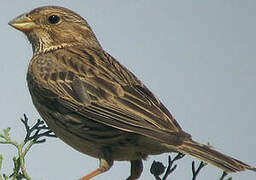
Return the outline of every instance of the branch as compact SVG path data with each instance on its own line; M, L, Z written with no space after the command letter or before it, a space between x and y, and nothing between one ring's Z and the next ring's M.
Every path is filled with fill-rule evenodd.
M171 160L171 156L169 154L168 159L168 167L166 168L163 164L162 162L153 161L153 162L150 169L151 174L155 177L155 180L167 180L167 178L175 169L176 171L177 166L176 163L173 167L173 163L178 160L184 157L186 155L179 153L178 153L173 160ZM204 167L208 164L201 161L197 169L195 167L195 161L192 161L192 180L196 180L203 167ZM218 179L220 180L224 180L227 174L226 172L223 172L222 176ZM162 179L159 177L164 173L165 171L165 173ZM229 178L225 180L232 180L232 177L229 177Z
M168 165L167 170L166 167L160 162L154 161L151 166L150 171L152 175L153 173L153 177L154 176L156 180L161 180L161 178L159 176L163 174L165 172L164 176L163 176L162 180L166 180L169 175L177 168L177 167L176 163L173 167L173 163L178 160L184 157L185 155L181 153L178 153L174 158L172 161L170 154L168 157ZM164 170L166 169L166 171Z
M57 137L49 129L44 123L42 120L37 120L36 124L31 127L28 124L28 119L26 115L24 113L24 119L21 118L21 122L25 125L26 135L23 142L22 143L18 143L17 141L12 140L9 134L9 133L11 129L7 128L3 130L3 134L0 133L0 144L9 144L14 146L17 150L18 158L14 156L13 161L14 165L13 172L10 176L2 175L2 177L0 173L0 180L6 180L10 178L12 178L15 180L19 180L24 179L31 180L31 179L26 170L25 165L25 157L28 152L34 144L44 143L46 140L41 138L46 137ZM2 156L0 156L0 169L1 171L2 157Z

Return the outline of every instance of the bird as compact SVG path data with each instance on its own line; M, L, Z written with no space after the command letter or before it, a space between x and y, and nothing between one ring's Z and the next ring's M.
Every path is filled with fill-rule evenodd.
M103 49L86 20L78 14L66 8L57 6L42 6L34 9L17 17L9 22L9 25L25 34L32 46L33 56L29 63L27 74L27 84L34 106L51 130L64 142L83 154L99 159L100 164L98 168L84 176L80 180L88 180L109 170L115 161L130 161L131 166L129 180L139 179L143 170L143 162L148 156L171 152L178 152L192 156L219 168L227 173L248 170L256 171L254 167L220 152L206 144L202 144L193 140L190 134L184 131L162 102L130 71Z

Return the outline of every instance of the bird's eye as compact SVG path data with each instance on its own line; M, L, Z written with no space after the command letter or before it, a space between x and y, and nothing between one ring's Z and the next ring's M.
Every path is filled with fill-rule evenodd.
M60 20L59 16L55 15L51 15L50 17L49 15L48 21L52 24L57 24Z

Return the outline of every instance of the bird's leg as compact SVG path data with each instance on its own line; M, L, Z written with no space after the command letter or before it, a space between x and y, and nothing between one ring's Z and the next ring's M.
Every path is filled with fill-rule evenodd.
M131 173L129 177L128 176L127 180L135 180L139 178L140 177L143 170L143 165L142 160L134 160L129 162L131 162Z
M89 180L94 177L100 174L105 172L110 169L113 164L113 160L109 160L103 159L101 157L100 162L100 167L92 172L78 180Z

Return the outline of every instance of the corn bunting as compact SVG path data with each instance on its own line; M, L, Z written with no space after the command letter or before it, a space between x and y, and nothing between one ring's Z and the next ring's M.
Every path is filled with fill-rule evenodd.
M256 171L256 169L240 161L214 150L210 147L192 140L191 135L182 130L178 123L162 103L136 76L123 66L102 48L89 25L81 16L65 8L53 6L45 6L33 10L20 16L9 22L11 26L25 33L33 48L33 56L30 62L27 74L27 81L32 100L36 108L53 132L61 139L76 150L100 160L100 167L81 179L86 180L110 169L114 161L131 161L131 173L128 180L139 179L143 168L142 161L148 156L168 152L179 152L190 155L218 167L226 172L235 172L247 169Z

